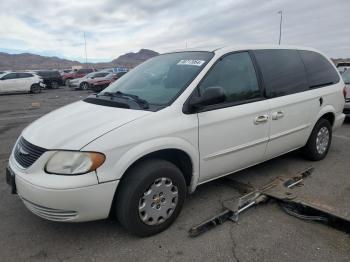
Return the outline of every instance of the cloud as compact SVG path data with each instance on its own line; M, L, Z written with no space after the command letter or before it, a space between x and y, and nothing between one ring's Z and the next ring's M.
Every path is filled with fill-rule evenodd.
M88 55L90 60L111 60L124 52L135 51L141 48L150 48L160 52L167 52L174 49L180 49L186 46L193 48L208 46L222 46L232 44L277 43L279 30L279 10L283 10L283 20L282 43L287 44L310 46L320 49L330 56L335 57L350 57L350 29L347 18L350 7L350 0L311 0L305 1L277 0L264 1L258 0L228 0L224 1L200 0L189 1L179 0L131 0L127 1L105 0L94 1L84 0L75 1L67 0L1 0L0 5L1 12L0 17L0 49L6 49L21 50L36 53L52 54L67 58L84 60L84 45L83 32L86 32Z

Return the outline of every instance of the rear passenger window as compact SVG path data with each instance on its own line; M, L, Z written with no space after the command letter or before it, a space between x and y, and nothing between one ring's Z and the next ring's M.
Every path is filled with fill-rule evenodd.
M263 77L267 98L282 96L305 91L308 90L308 87L305 68L300 56L296 50L275 49L273 50L258 50L254 51L255 56Z
M209 87L218 86L222 87L224 89L226 96L226 102L240 102L260 97L260 91L254 67L249 54L246 51L241 53L236 53L227 55L218 61L200 85L199 88L201 95L205 89Z
M18 73L18 78L28 78L34 76L32 74L28 73Z
M315 88L329 85L334 84L339 82L339 75L331 64L326 58L319 54L315 52L311 51L299 51L306 68L309 85L310 88Z

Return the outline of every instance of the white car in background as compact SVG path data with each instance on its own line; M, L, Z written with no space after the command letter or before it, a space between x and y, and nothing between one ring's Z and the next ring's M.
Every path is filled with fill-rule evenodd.
M344 112L346 115L350 115L350 70L348 70L343 73L342 72L342 77L344 81L345 85L344 93L345 97L345 101Z
M46 88L41 77L33 73L23 72L6 72L2 74L0 74L0 93L6 93L25 92L32 93L37 94L35 93L40 93L42 88Z

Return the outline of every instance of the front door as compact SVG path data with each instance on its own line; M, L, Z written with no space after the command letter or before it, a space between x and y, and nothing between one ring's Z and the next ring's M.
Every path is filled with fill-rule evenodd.
M199 86L199 95L208 87L219 86L224 89L227 100L223 103L202 108L198 114L199 128L200 172L200 183L222 176L257 163L263 160L268 140L270 119L269 118L269 103L263 98L258 82L254 66L249 52L240 52L226 55L220 59L213 67Z
M6 75L0 81L0 92L12 92L19 91L16 89L17 85L17 73L10 73Z

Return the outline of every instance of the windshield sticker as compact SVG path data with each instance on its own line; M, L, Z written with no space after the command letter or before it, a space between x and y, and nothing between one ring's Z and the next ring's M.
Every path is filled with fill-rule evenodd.
M191 65L196 66L200 66L206 61L200 60L181 60L176 64L179 65Z

